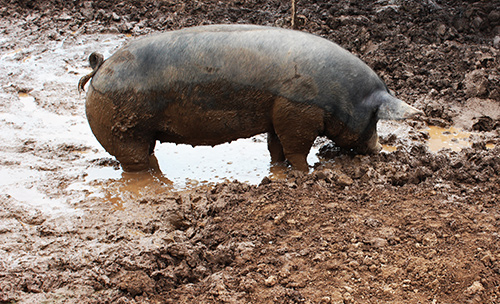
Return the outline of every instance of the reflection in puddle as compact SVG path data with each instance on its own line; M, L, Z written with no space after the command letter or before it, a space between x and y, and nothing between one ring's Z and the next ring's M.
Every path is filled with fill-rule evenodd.
M157 195L172 190L172 182L160 175L155 175L148 172L142 173L123 173L122 178L108 184L104 189L104 199L109 202L118 210L123 210L124 208L123 203L128 200L135 199L142 197L145 195Z
M284 165L272 165L274 166L270 166L269 170L270 172L269 179L274 181L281 180L285 180L287 176L287 173L288 167Z
M469 141L470 133L458 129L454 127L446 128L439 127L435 126L429 126L428 133L429 131L429 137L428 144L429 148L432 152L436 152L442 149L450 149L457 152L467 147L471 147L471 142Z
M116 170L110 167L90 167L86 172L85 183L90 184L100 189L102 198L109 202L117 209L122 209L125 202L145 196L174 191L180 191L203 187L209 188L220 182L236 180L255 185L261 182L265 176L272 180L286 179L287 166L271 166L269 153L267 149L267 143L264 136L260 135L252 138L242 139L212 147L202 146L196 147L166 143L157 146L155 153L163 174L141 173L125 173L121 170ZM318 162L317 152L319 148L312 148L307 160L311 165Z
M267 147L267 143L264 135L259 135L251 138L241 139L212 147L206 146L193 147L189 145L178 145L170 143L164 143L157 146L155 153L164 176L168 177L173 183L175 188L184 188L189 186L195 179L200 184L223 182L229 180L236 180L253 184L257 184L261 182L264 177L275 178L280 178L279 176L284 175L284 168L280 174L280 169L270 167L270 156ZM308 162L311 166L318 161L317 153L319 148L313 148L308 156Z
M104 201L108 202L118 210L124 209L123 204L127 201L136 199L148 194L158 194L170 191L173 189L171 181L161 175L148 172L136 173L124 173L121 169L117 170L111 167L89 167L86 171L85 180L85 184L91 185L91 189L87 189L91 192L91 196L96 196L101 197ZM82 188L87 188L83 184Z
M85 182L89 182L97 180L113 180L120 179L122 174L122 173L121 169L117 170L112 167L95 167L91 166L85 170Z

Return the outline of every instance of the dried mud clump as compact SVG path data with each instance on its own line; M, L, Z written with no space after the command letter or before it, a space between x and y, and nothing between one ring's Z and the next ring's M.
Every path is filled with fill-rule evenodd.
M495 120L488 116L483 116L478 118L477 122L473 123L472 129L478 131L491 131L497 129L500 125L500 120L495 121Z

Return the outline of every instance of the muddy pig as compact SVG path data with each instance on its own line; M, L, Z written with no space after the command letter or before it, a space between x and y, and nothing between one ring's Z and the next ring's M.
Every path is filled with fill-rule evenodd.
M339 146L362 153L372 153L380 150L376 128L378 119L404 119L421 112L391 95L383 81L361 60L336 44L312 34L280 28L249 25L211 25L172 31L136 40L123 47L105 61L99 53L93 53L89 59L94 72L80 79L79 89L83 90L86 82L92 78L87 92L86 113L92 131L103 147L119 161L126 172L148 170L156 141L198 145L215 145L267 132L271 162L288 161L294 168L305 171L309 169L306 158L316 137L325 135Z

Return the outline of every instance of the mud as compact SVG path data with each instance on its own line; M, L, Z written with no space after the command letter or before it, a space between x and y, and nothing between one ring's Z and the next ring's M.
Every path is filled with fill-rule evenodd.
M2 1L0 12L0 226L0 303L500 303L500 209L500 148L499 5L494 1L375 1L297 1L299 29L331 39L359 56L381 75L398 97L427 113L422 120L378 123L383 152L377 155L362 156L343 151L324 139L318 139L307 161L315 167L307 174L270 166L264 135L214 148L161 144L156 151L163 175L123 174L118 163L103 150L90 132L84 113L84 95L78 95L77 80L91 71L86 58L95 50L107 57L129 39L154 32L210 23L249 23L289 27L290 1L124 1Z

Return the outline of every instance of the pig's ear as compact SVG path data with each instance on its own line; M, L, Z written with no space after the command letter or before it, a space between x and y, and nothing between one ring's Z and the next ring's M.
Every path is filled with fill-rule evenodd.
M409 105L403 101L391 95L387 91L382 93L378 94L376 104L378 104L377 118L380 120L400 120L409 118L414 116L418 114L423 114L423 112Z

